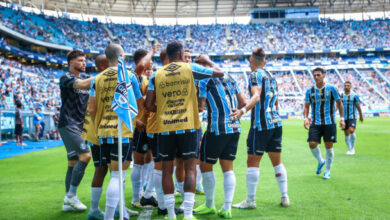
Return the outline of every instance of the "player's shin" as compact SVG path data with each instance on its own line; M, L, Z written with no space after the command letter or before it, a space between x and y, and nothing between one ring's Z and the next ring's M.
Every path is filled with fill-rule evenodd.
M234 173L232 169L231 171L224 172L224 186L225 200L224 204L222 208L224 210L230 210L231 208L232 203L235 189L236 183L236 178Z
M214 199L215 183L215 179L214 172L212 171L208 172L206 172L202 173L204 190L205 190L206 204L206 206L210 208L214 207Z

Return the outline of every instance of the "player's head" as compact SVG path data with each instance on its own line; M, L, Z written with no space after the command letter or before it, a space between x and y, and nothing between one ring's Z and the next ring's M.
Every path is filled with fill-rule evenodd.
M22 104L20 100L17 100L15 103L17 108L20 109L22 108Z
M264 67L266 63L265 59L266 57L265 53L262 47L259 47L252 51L252 54L250 58L250 64L252 71L256 69Z
M142 59L143 58L148 54L148 51L147 51L143 49L140 49L136 50L133 56L134 61L137 66L138 64ZM145 66L145 69L148 69L152 67L153 66L153 62L151 59L150 63Z
M86 68L86 57L85 53L79 50L71 50L67 55L67 60L69 67L71 71L84 72L85 72Z
M106 59L106 55L102 54L100 54L95 57L95 65L97 68L99 72L103 71L109 67L109 63L107 57Z
M166 49L165 49L161 50L161 51L159 56L160 60L161 61L163 66L167 65L169 62L169 60Z
M168 43L168 44L166 49L169 60L169 62L180 61L180 62L184 62L184 50L183 46L180 42L176 41L175 41Z
M153 65L150 65L149 67L145 69L144 74L147 78L149 78L153 71Z
M325 71L324 69L320 67L317 67L312 71L314 79L316 83L323 83L324 81L325 75Z
M105 54L107 59L108 59L110 67L118 64L118 56L120 56L123 58L125 58L124 51L121 45L113 43L111 43L106 47Z
M41 110L41 108L39 107L38 108L37 106L36 111L38 114Z
M350 81L345 81L344 84L344 91L347 93L349 93L352 87L352 85Z
M192 61L191 57L190 50L186 49L184 52L184 56L186 64L187 63L191 63Z

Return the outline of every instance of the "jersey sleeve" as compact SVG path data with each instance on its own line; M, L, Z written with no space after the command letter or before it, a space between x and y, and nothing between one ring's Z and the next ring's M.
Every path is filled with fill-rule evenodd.
M257 72L252 73L250 77L250 82L252 87L255 86L261 86L262 78L262 73L259 71L255 71Z
M204 67L198 64L192 63L190 65L194 78L194 79L199 80L212 77L213 71L211 68Z
M340 96L337 90L334 86L330 87L333 89L331 90L334 98L336 102L337 101L340 100Z
M208 97L207 96L207 85L208 79L202 79L204 80L200 80L199 83L199 97L204 98Z
M153 91L155 91L155 72L153 72L150 77L148 88L148 90Z
M356 104L360 104L360 99L358 95L355 95Z
M67 73L62 76L61 75L60 82L60 86L66 88L72 88L74 87L74 83L75 83L77 79L74 74L67 72L69 73Z
M310 102L310 89L308 89L305 94L305 102L308 103Z
M133 91L136 99L138 100L138 99L142 98L142 96L138 81L135 75L130 73L130 80L132 84Z
M96 96L95 83L95 79L97 78L94 78L91 82L89 94L90 97L95 97Z

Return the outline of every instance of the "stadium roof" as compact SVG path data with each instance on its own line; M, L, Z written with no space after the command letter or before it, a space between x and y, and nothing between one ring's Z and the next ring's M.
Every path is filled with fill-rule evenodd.
M261 7L293 7L318 6L320 9L320 13L325 13L329 14L336 13L377 12L381 12L390 10L390 0L2 0L0 1L18 3L24 6L35 7L40 9L53 10L64 12L78 13L94 15L104 15L138 17L170 18L181 17L215 17L248 16L250 8Z

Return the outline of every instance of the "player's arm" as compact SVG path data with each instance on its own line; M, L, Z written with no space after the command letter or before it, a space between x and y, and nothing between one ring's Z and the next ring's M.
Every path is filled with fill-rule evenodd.
M215 63L210 60L209 56L202 54L194 61L199 64L196 64L192 63L191 66L194 76L195 79L202 79L211 77L221 77L225 76L223 70L218 67Z
M80 89L89 89L90 87L91 81L95 78L91 77L90 78L81 80L82 79L78 79L74 82L73 87L73 88Z
M240 119L243 114L250 110L260 101L260 98L262 87L257 85L251 88L251 92L252 96L250 100L247 102L245 106L239 109L233 109L233 113L229 115L237 120Z
M150 65L150 63L152 59L153 54L157 52L159 47L161 47L161 44L158 43L158 44L153 45L153 49L146 54L148 55L145 56L139 61L134 70L134 72L140 75L144 72L148 65Z
M203 112L205 109L206 98L202 97L199 97L198 100L198 110L199 112Z
M364 120L362 110L359 102L357 105L356 103L356 107L359 113L359 119L362 123Z
M88 111L90 114L92 122L95 123L95 118L97 110L95 94L95 85L94 80L92 83L91 81L89 96L89 100Z
M310 102L305 102L304 107L304 125L305 129L307 129L308 131L310 124L308 117L309 112L310 108Z
M337 108L339 109L340 119L340 128L343 129L345 128L344 110L344 108L343 103L336 88L334 86L332 89L332 94L334 98L334 99L336 102Z
M152 112L156 112L157 109L155 104L156 100L155 85L155 73L151 73L153 74L150 76L149 86L148 84L148 90L146 95L146 99L144 105L147 111Z
M246 106L247 104L247 103L244 97L241 93L237 94L238 106L239 110L240 109Z
M200 112L204 111L205 107L206 100L207 96L207 85L209 81L209 79L203 79L205 80L200 80L197 89L198 87L198 111Z

